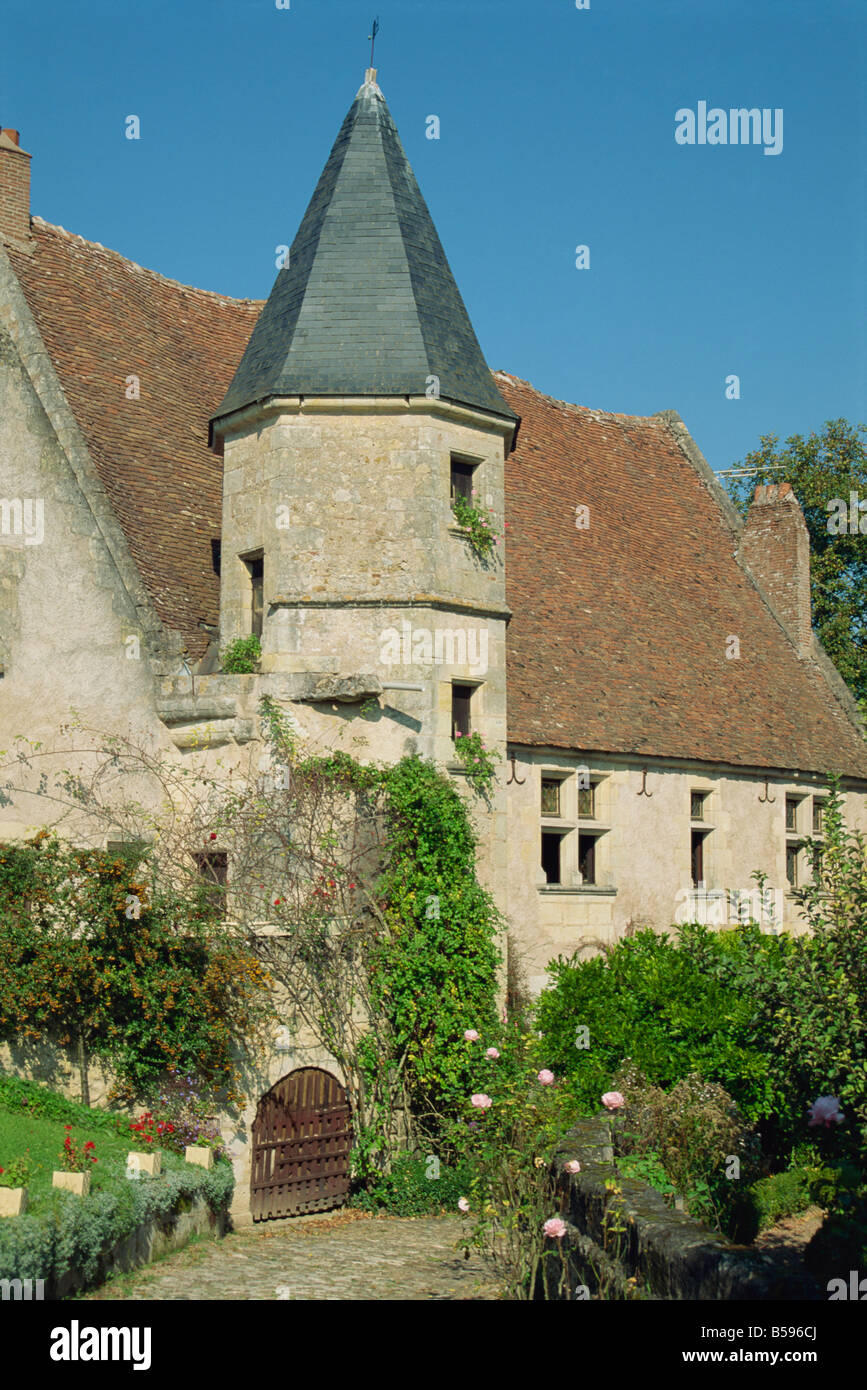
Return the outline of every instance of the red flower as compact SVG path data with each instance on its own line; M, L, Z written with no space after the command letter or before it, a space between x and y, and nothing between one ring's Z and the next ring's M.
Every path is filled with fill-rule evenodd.
M92 1149L96 1147L94 1141L87 1141L84 1146L85 1152Z
M214 841L217 837L217 836L216 832L211 832L210 837L209 835L210 840Z

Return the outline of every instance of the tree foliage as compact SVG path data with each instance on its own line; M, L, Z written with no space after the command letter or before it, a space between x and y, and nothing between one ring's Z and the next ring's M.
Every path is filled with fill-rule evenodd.
M851 534L852 512L845 530L831 525L838 510L831 505L835 499L849 507L851 493L867 503L867 427L839 419L827 421L822 432L790 436L782 446L775 435L762 436L759 445L738 466L756 470L751 477L727 479L734 502L744 515L757 485L788 480L801 504L809 533L811 557L811 591L814 629L845 680L861 702L867 701L867 543L862 532L867 532L867 509L855 513L856 534Z

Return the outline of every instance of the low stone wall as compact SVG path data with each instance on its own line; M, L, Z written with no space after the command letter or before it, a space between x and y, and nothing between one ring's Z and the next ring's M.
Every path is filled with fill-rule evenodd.
M179 1210L167 1216L147 1221L104 1253L100 1260L99 1272L96 1280L85 1281L76 1271L68 1271L60 1279L48 1282L45 1292L46 1299L56 1300L103 1282L112 1274L129 1271L184 1246L194 1235L211 1233L222 1236L228 1227L228 1215L224 1212L214 1212L203 1196L193 1198L186 1210Z
M614 1162L611 1131L603 1117L579 1121L560 1144L554 1162L561 1202L560 1213L568 1227L560 1252L551 1251L546 1259L549 1290L563 1283L563 1257L568 1269L568 1286L558 1297L574 1299L579 1286L584 1285L591 1294L604 1287L609 1298L644 1296L658 1299L687 1300L810 1300L823 1298L817 1283L808 1275L783 1271L772 1255L744 1245L736 1245L684 1213L668 1208L662 1195L644 1183L618 1173ZM564 1172L564 1165L574 1158L582 1167L577 1175ZM616 1195L606 1183L618 1187Z

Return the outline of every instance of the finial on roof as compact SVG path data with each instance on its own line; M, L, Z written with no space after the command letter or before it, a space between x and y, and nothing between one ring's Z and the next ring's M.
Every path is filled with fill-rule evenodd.
M371 54L369 71L373 69L375 81L374 58L374 50L375 40L380 28L378 16L373 22L371 34L368 37L371 43Z

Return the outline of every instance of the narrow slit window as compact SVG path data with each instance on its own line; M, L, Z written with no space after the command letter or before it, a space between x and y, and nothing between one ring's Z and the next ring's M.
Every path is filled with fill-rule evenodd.
M261 638L263 629L264 559L263 555L248 558L245 563L249 573L251 586L250 595L250 605L251 635Z
M461 684L452 684L452 740L460 736L468 736L471 732L471 704L473 693L473 687Z
M704 810L707 797L707 793L693 791L691 794L691 819L699 821L704 820Z
M787 796L785 805L786 827L787 831L797 831L797 820L798 800Z
M824 801L819 799L814 798L812 809L812 827L814 835L822 835L824 826Z
M691 872L693 887L698 888L705 882L705 862L704 843L706 836L703 831L691 831Z
M554 886L562 884L561 857L562 835L557 833L543 832L541 838L541 864L547 884Z
M224 851L212 851L197 854L195 858L201 880L205 889L206 895L215 911L221 916L225 916L226 906L225 896L228 878L228 854Z
M578 811L579 819L596 819L595 799L596 783L591 783L585 787L579 787L578 794Z
M579 870L583 884L590 885L596 884L596 874L597 870L596 861L596 848L597 836L589 834L580 834L578 844Z
M473 477L476 466L453 458L451 462L450 487L450 495L452 503L459 496L469 503L472 499Z
M786 848L786 873L788 882L791 888L796 888L798 885L799 869L799 846L794 844L789 844Z

